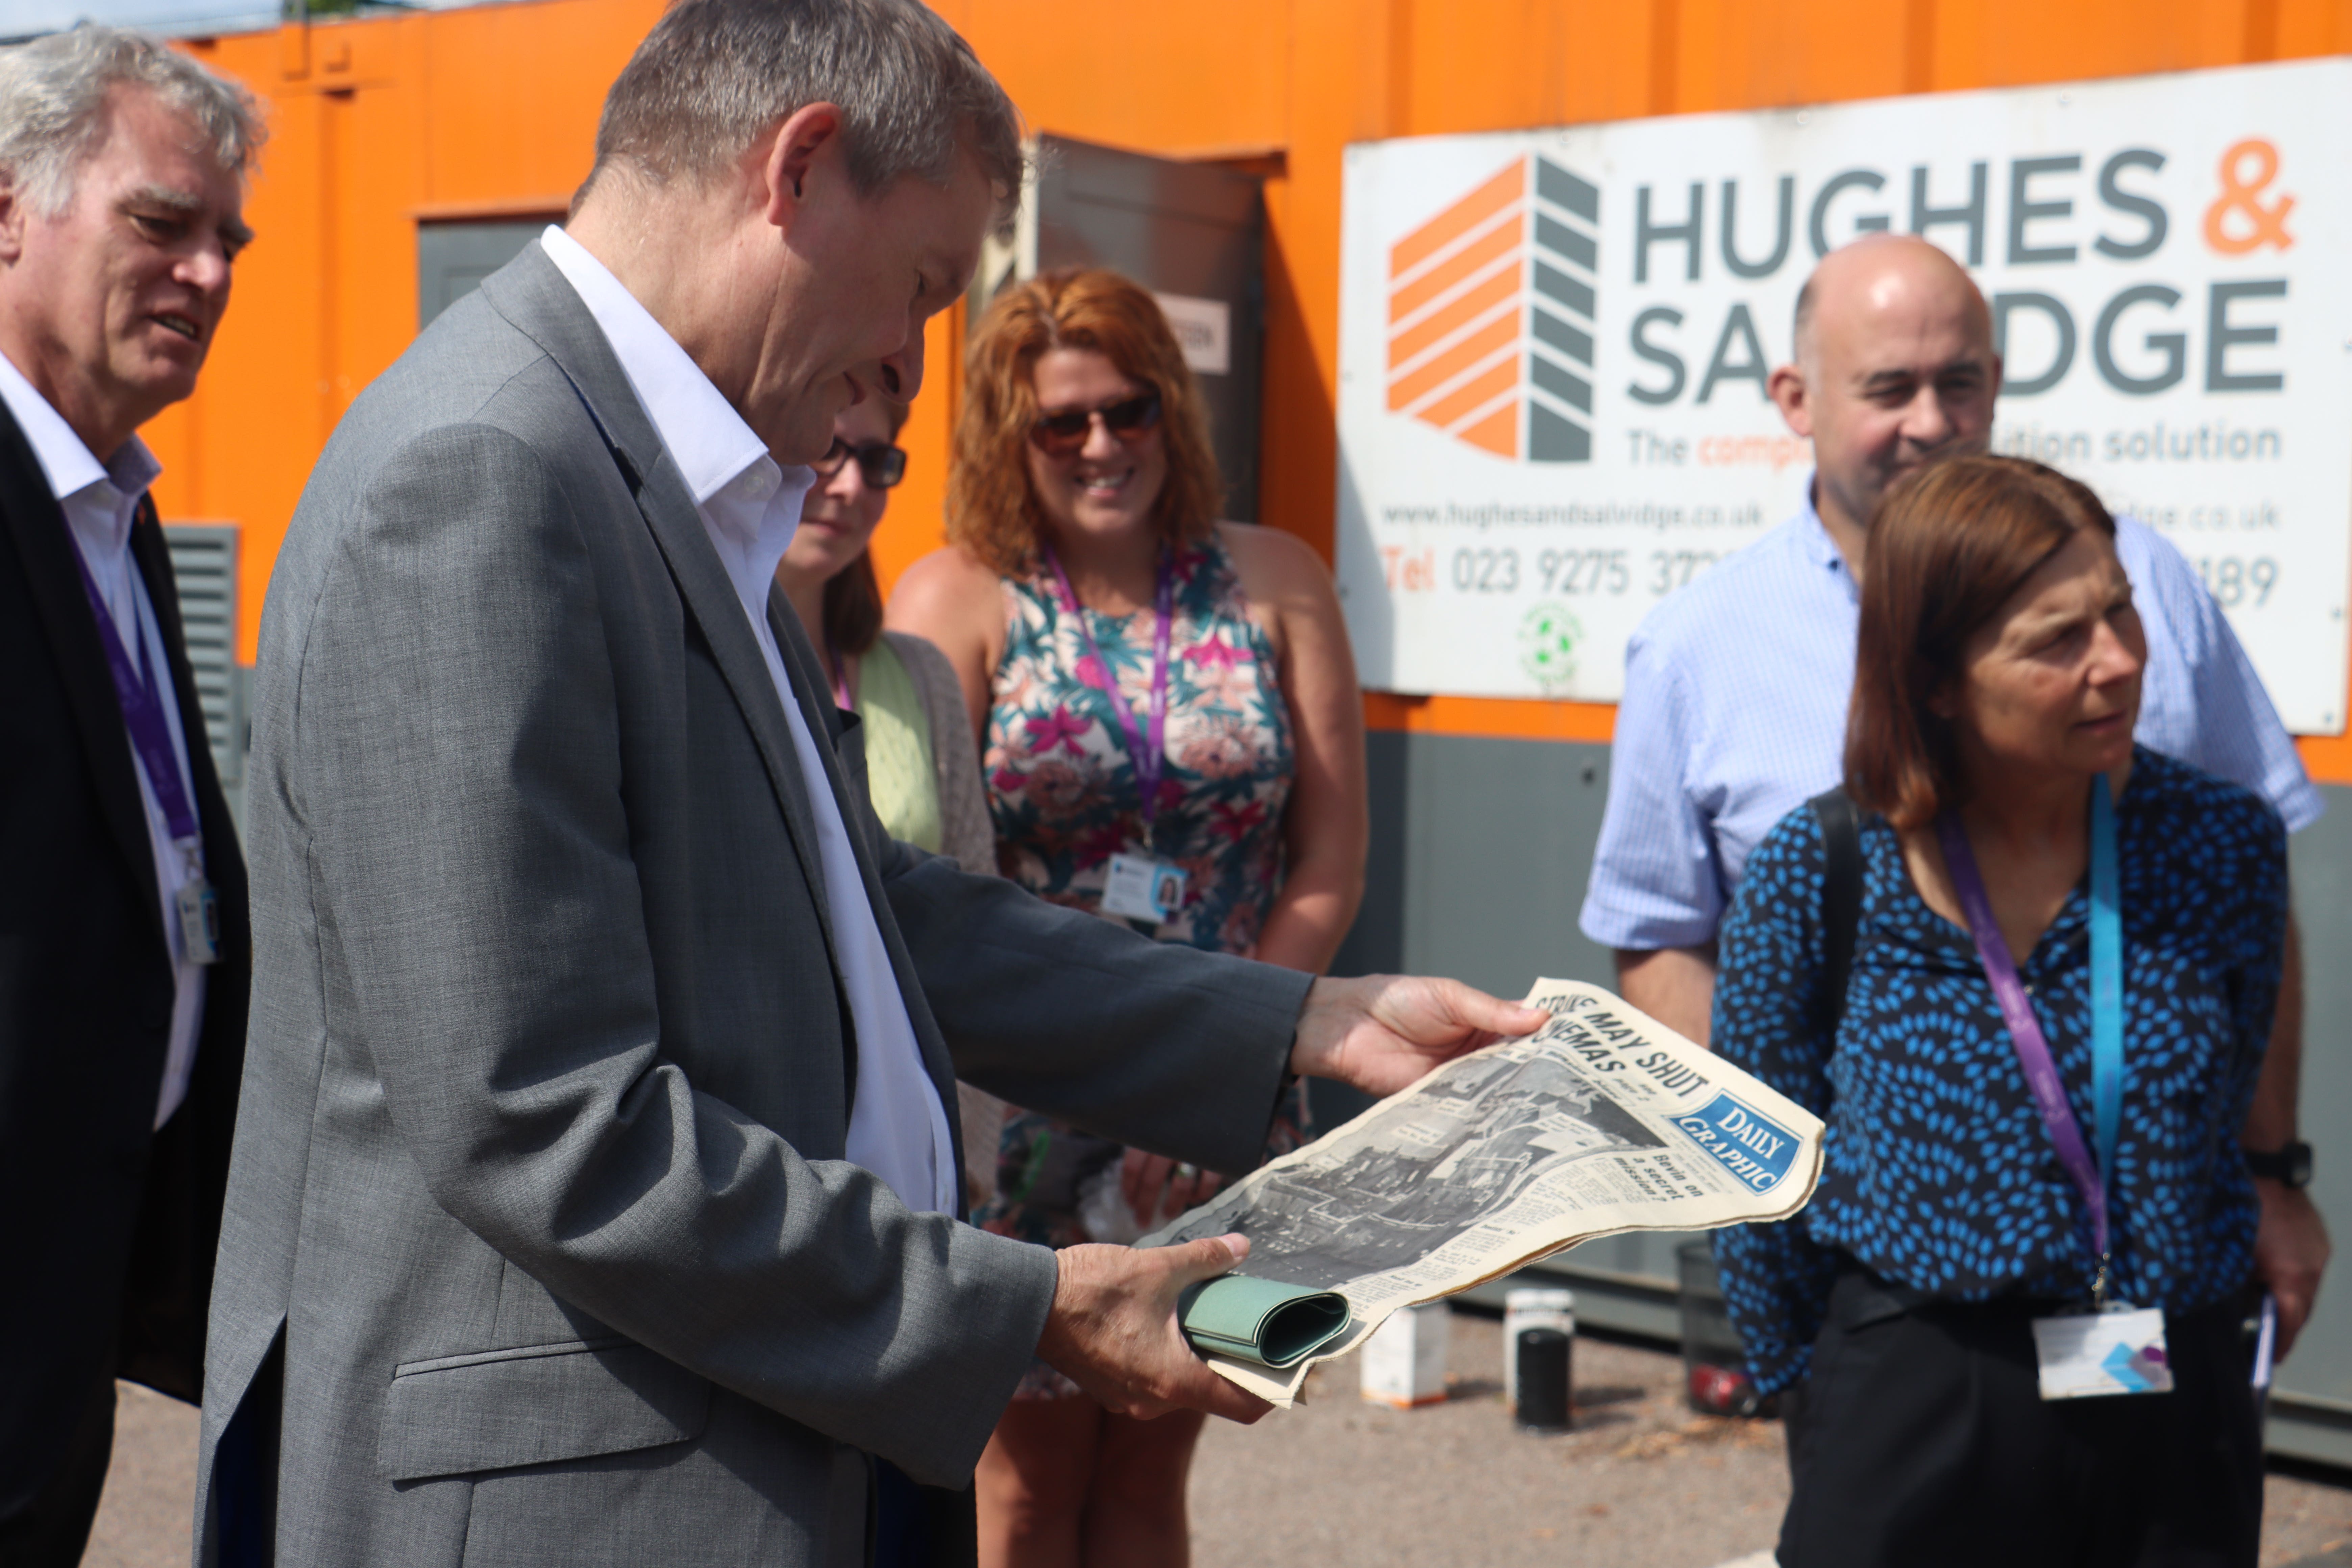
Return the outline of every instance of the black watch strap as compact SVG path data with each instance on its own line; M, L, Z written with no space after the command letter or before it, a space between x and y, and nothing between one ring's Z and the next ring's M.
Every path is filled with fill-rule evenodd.
M2313 1151L2310 1143L2294 1140L2274 1152L2264 1153L2249 1150L2243 1152L2248 1170L2256 1177L2274 1181L2290 1189L2300 1189L2308 1186L2313 1175Z

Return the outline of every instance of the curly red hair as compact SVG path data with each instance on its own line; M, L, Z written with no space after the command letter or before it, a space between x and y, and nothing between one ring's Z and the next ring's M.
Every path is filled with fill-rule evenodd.
M1168 473L1150 518L1156 533L1171 547L1207 537L1215 525L1222 490L1202 400L1177 341L1153 295L1118 273L1105 268L1065 268L1010 287L989 306L967 348L962 405L955 432L946 504L948 540L1002 574L1017 575L1033 568L1046 523L1030 479L1024 448L1037 413L1034 367L1043 353L1058 347L1101 353L1128 379L1159 393Z

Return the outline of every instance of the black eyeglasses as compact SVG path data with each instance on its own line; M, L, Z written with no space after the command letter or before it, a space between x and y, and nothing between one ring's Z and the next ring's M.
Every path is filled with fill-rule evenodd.
M1082 448L1090 436L1093 421L1098 416L1107 429L1124 442L1134 442L1158 425L1162 409L1160 394L1154 389L1092 408L1068 409L1040 416L1029 426L1028 440L1041 451L1055 458L1069 457Z
M810 466L818 475L828 478L837 474L851 458L856 459L865 485L877 489L887 489L898 484L904 479L908 456L903 448L882 441L854 446L836 437L825 455Z

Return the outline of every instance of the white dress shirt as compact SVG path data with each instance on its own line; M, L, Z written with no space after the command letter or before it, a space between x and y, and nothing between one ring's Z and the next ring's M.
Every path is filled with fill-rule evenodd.
M5 354L0 354L0 398L32 447L125 648L145 642L148 668L157 684L183 789L193 806L195 799L178 703L156 616L129 547L137 505L162 469L151 452L135 434L103 464ZM167 1055L153 1125L161 1128L185 1098L205 997L205 966L189 961L176 914L175 898L188 873L126 727L125 744L131 751L151 839L163 931L174 971L174 1001Z
M927 1070L815 741L795 699L767 614L770 591L815 475L808 468L782 469L741 417L656 320L593 256L552 225L542 235L543 248L593 316L695 500L698 515L735 588L782 704L811 802L832 930L856 1037L857 1080L845 1145L846 1159L880 1177L911 1210L955 1212L954 1156L945 1110Z

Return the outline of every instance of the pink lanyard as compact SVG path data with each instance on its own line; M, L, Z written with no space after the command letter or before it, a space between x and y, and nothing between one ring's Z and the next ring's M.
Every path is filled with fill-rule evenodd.
M1041 551L1054 574L1065 608L1075 619L1100 676L1101 686L1117 715L1137 777L1147 844L1158 804L1159 787L1164 770L1164 735L1172 616L1173 569L1169 552L1162 551L1156 572L1154 658L1147 733L1138 721L1098 645L1087 617L1060 562L1049 546Z

